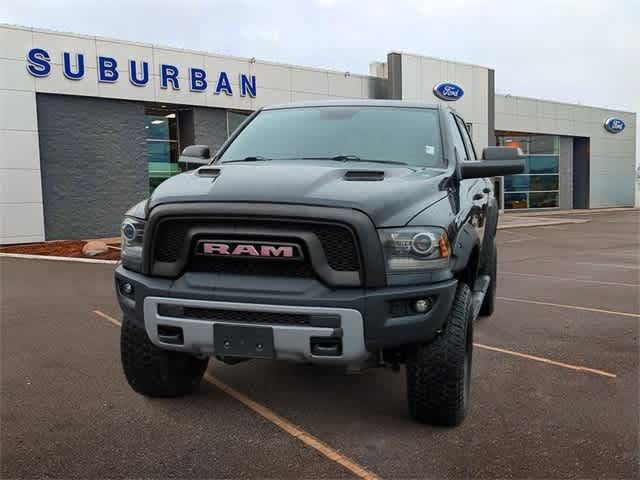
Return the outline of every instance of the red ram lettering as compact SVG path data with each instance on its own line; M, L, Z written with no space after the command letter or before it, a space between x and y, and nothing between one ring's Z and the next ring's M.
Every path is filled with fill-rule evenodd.
M254 246L250 245L245 245L239 244L233 249L232 254L233 255L244 255L246 254L252 256L260 256L260 253L258 251Z
M260 255L267 257L269 256L274 257L280 257L278 256L287 257L294 257L293 246L278 246L262 245L260 249Z
M207 243L203 243L203 253L206 254L230 255L229 246L225 244Z

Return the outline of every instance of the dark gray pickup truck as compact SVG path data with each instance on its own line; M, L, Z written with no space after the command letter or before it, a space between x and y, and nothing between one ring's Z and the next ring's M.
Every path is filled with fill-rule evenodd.
M250 116L211 159L207 146L186 147L180 163L196 168L163 182L150 197L127 212L122 227L122 262L115 271L116 293L124 315L121 342L122 363L126 377L133 390L148 396L176 396L190 393L199 385L210 356L231 364L250 359L276 359L346 367L351 370L405 364L409 412L419 421L442 425L457 425L463 420L468 404L474 319L493 312L496 288L496 234L498 207L490 177L523 172L524 164L518 149L488 146L478 158L463 119L448 107L393 101L348 101L293 104L263 108Z

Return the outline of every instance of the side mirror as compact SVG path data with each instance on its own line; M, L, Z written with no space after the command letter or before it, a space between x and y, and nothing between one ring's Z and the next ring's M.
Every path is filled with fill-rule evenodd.
M192 145L185 148L182 152L177 162L186 170L197 168L204 165L208 165L211 159L209 146L204 145Z
M461 162L459 165L461 177L463 179L482 178L509 175L523 173L525 169L525 157L520 148L502 147L488 147L483 150L482 160L477 162Z

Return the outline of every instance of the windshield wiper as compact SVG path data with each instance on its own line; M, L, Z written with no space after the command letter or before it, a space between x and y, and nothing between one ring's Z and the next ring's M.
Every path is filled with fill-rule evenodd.
M343 154L330 157L324 157L320 156L316 157L303 157L302 160L331 160L345 162L353 162L376 163L383 164L408 165L407 163L403 162L394 161L388 160L382 160L362 159L356 155L346 154Z
M267 158L262 156L247 156L247 157L240 159L228 160L220 163L224 164L231 163L248 162L252 162L267 161L273 160L271 158Z

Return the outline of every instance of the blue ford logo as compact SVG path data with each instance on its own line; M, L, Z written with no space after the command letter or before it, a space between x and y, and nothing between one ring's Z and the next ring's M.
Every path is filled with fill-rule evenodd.
M604 124L604 128L611 133L617 134L621 132L625 129L626 125L624 121L618 118L612 117L605 120Z
M451 83L443 83L438 84L434 86L433 91L436 96L441 99L447 101L454 101L458 100L463 97L464 91L461 87L455 84Z

